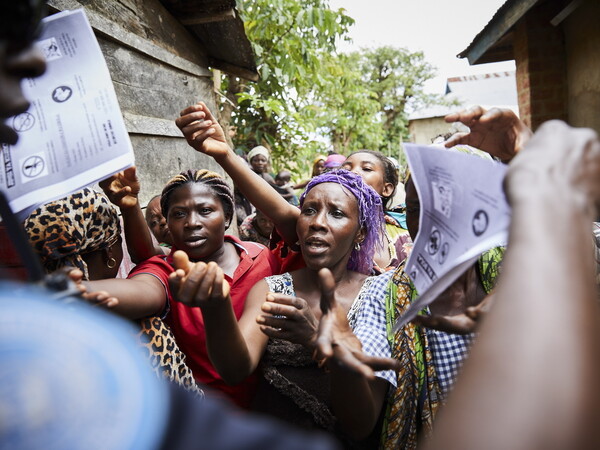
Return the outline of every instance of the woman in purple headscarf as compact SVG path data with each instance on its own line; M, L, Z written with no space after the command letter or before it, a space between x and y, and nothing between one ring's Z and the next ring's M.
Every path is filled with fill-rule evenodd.
M391 371L378 372L372 381L337 368L325 372L313 358L321 310L320 306L321 294L318 271L327 267L332 273L336 283L336 299L346 312L351 327L362 342L363 350L375 359L389 357L390 349L387 343L385 325L372 325L359 316L365 292L374 277L370 277L373 256L384 226L381 197L358 176L344 169L321 174L311 180L300 200L300 208L296 223L299 247L306 266L300 269L267 278L258 282L249 292L242 317L236 322L225 289L216 284L206 293L196 276L202 268L189 268L184 276L183 270L176 272L173 286L181 292L188 291L189 305L201 307L205 322L208 350L212 363L224 380L234 385L260 367L264 377L255 401L255 409L272 414L300 426L325 429L335 433L345 446L375 448L380 434L378 424L388 387L395 384L395 373Z

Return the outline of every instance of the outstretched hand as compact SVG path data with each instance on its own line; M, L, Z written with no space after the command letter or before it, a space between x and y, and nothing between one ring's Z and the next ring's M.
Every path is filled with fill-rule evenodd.
M191 307L209 307L213 305L218 304L229 298L230 291L230 287L224 277L223 270L214 262L205 263L203 262L192 263L185 252L181 251L176 251L173 256L173 263L176 270L169 275L169 283L174 299Z
M374 379L374 371L391 369L398 370L398 363L395 359L369 356L363 353L361 343L351 330L345 313L335 300L335 282L333 276L329 270L324 268L319 271L319 279L321 290L321 308L323 315L320 322L317 340L317 344L313 358L321 364L331 364L362 375L369 379Z
M309 305L304 299L275 293L268 293L266 299L261 308L264 313L258 316L256 320L260 327L261 331L269 337L287 340L294 343L300 344L314 351L316 343L318 327L318 322Z
M512 110L505 108L494 108L486 110L480 106L475 106L468 109L447 115L444 120L449 123L460 122L469 127L471 131L456 133L445 142L446 147L462 144L468 145L484 151L504 162L509 162L525 145L532 135L531 131L518 117Z
M82 271L78 269L71 268L67 270L67 275L71 281L73 281L81 296L84 300L94 306L103 307L109 309L116 307L119 303L118 299L105 291L88 291L83 279L84 275Z
M452 316L438 315L419 315L414 318L412 322L425 327L443 331L448 333L465 335L476 332L482 320L490 309L493 302L493 293L483 299L478 305L467 308L464 313Z
M99 185L111 202L121 209L128 209L138 205L138 196L140 189L140 183L136 173L136 167L133 166L108 178L99 182Z
M230 148L227 142L222 128L218 122L207 107L202 101L181 111L180 116L175 122L177 126L182 132L188 144L196 150L216 159L223 157L229 152Z

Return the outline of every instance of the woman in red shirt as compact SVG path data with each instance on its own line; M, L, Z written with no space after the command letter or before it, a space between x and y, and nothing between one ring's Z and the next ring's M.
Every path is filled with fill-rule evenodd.
M236 386L227 385L216 372L208 357L205 342L204 320L199 308L191 308L174 300L168 281L169 274L174 271L172 265L172 255L177 249L185 252L192 261L213 262L223 269L225 279L231 287L232 306L237 319L241 316L248 291L257 281L278 272L278 264L270 252L263 246L250 242L243 242L233 236L224 235L232 219L234 209L233 194L227 183L216 173L205 170L189 171L175 176L163 190L161 198L161 210L167 221L174 245L170 254L155 256L136 266L126 280L118 279L90 281L87 289L95 291L102 290L119 299L113 310L118 314L135 319L156 315L163 316L170 327L180 348L187 357L186 361L198 382L226 393L240 406L249 407L255 388L255 377L252 375Z

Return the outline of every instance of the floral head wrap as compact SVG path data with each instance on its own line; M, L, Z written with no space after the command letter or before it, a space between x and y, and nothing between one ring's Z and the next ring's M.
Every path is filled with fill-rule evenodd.
M339 184L357 199L359 214L358 220L360 228L365 231L365 239L360 245L360 250L353 249L348 264L348 269L368 274L372 272L374 255L377 245L383 245L382 236L384 236L384 218L381 197L369 186L363 181L362 177L344 169L339 169L322 174L311 179L300 198L301 208L307 195L314 186L323 183L335 183Z
M33 249L40 255L44 267L47 272L54 271L64 266L73 266L83 271L85 279L89 279L87 265L81 255L110 247L117 242L121 232L119 219L116 209L104 195L88 188L85 188L63 199L51 202L36 209L23 223Z

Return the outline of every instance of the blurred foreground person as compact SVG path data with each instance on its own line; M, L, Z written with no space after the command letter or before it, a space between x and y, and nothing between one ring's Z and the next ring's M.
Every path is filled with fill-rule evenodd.
M231 407L208 396L201 401L179 387L153 376L132 337L132 325L110 313L77 301L63 304L50 297L46 291L28 286L0 282L0 357L3 369L0 374L0 449L63 449L68 448L147 449L332 449L336 446L325 436L301 432L280 423L239 413Z
M600 435L597 428L600 417L598 382L600 375L600 324L594 279L593 243L589 234L590 223L595 219L600 198L600 145L594 132L587 129L574 129L554 120L543 125L511 164L506 179L506 193L513 210L507 253L491 311L481 326L481 332L447 405L440 415L433 438L426 448L462 449L491 448L531 449L600 448ZM562 212L559 219L552 214L558 199ZM545 226L552 220L552 227Z
M0 18L0 143L13 145L17 142L18 136L15 130L5 123L6 119L24 112L29 108L30 102L24 97L20 83L24 78L41 76L44 72L46 65L42 55L32 44L38 32L39 22L45 13L45 3L41 0L24 0L16 2L3 2Z

